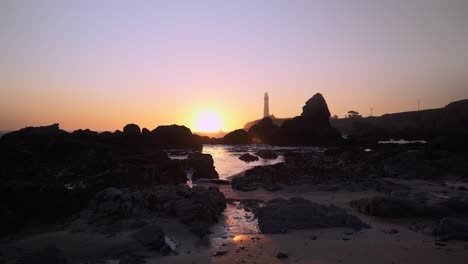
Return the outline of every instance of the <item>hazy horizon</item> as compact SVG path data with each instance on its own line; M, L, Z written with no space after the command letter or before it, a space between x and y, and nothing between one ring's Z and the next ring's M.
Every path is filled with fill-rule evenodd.
M348 110L355 110L368 117L372 106L374 115L417 110L417 100L421 99L421 109L441 108L451 102L468 98L468 1L458 0L440 1L436 0L390 1L357 0L349 1L107 1L19 1L0 2L0 32L2 36L0 74L0 131L16 130L20 128L58 123L63 130L90 129L97 131L114 131L131 122L152 130L159 125L180 124L197 131L198 123L203 117L225 132L244 127L245 123L262 117L264 92L268 91L270 99L270 113L283 118L299 115L305 102L316 93L323 93L332 115L344 116Z

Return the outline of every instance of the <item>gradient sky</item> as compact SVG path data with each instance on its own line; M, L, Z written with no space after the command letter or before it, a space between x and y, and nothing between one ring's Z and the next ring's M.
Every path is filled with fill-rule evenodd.
M332 114L343 116L349 110L356 110L367 116L372 106L375 115L416 109L418 97L422 108L441 107L452 101L468 98L468 1L464 0L346 0L336 1L292 0L180 1L176 0L80 1L42 1L1 0L0 8L0 130L10 130L32 125L45 125L57 122L66 130L86 128L99 131L120 129L127 123L133 122L150 129L163 124L184 124L192 128L197 115L204 111L214 111L223 118L223 130L228 131L242 127L244 123L262 116L264 91L270 94L270 112L279 117L288 117L300 114L304 102L318 91L324 95Z

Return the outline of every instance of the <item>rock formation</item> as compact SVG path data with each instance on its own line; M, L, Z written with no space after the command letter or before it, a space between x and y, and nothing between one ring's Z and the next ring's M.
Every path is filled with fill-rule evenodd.
M273 144L277 142L278 133L279 131L279 127L273 124L273 120L269 117L265 117L258 123L250 128L248 132L250 138L252 143L260 143Z
M263 233L268 234L284 233L290 230L305 229L329 228L336 227L347 227L358 230L369 226L364 223L357 217L347 213L344 210L331 205L329 206L321 205L299 197L295 197L288 200L280 198L269 201L265 207L259 208L256 212L258 219L259 228Z
M342 141L341 134L336 128L332 127L329 120L330 114L328 107L325 100L321 94L317 93L310 99L306 103L300 116L295 117L291 120L284 122L280 129L279 138L279 143L285 145L323 145L336 144Z
M219 179L219 176L215 169L214 165L214 161L211 155L209 154L195 153L191 153L187 159L187 165L193 169L193 173L192 180L195 181L201 178L214 179Z
M138 125L134 124L127 124L123 129L123 134L126 136L139 136L140 134L140 127Z
M247 144L252 142L249 139L249 137L248 132L242 129L237 129L239 130L235 130L227 134L221 139L218 141L223 144Z

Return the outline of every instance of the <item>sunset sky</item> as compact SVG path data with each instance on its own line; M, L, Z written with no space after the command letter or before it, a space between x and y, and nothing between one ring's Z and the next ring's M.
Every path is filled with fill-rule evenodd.
M418 97L422 108L442 107L452 101L468 98L468 0L354 0L316 0L267 0L199 1L193 0L103 1L42 1L2 0L0 6L0 130L13 130L27 126L46 125L58 122L64 130L87 128L99 131L120 129L129 122L151 129L164 124L182 124L194 129L200 115L213 112L220 117L222 130L227 131L242 127L246 122L262 117L264 92L268 91L270 99L270 112L280 118L299 115L306 100L318 92L323 94L333 115L344 116L348 110L356 110L367 116L373 106L375 115L393 112L416 110Z

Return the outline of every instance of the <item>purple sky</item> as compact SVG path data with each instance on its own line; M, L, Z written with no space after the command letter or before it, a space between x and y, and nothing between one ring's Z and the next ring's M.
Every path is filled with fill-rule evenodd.
M64 129L90 128L96 130L115 130L132 121L151 129L158 125L176 123L192 127L199 115L205 112L215 112L221 117L224 131L242 127L245 122L261 117L264 91L270 93L270 112L282 118L299 114L305 101L317 92L324 94L332 113L342 116L351 108L367 116L372 106L375 115L416 109L418 97L423 108L441 107L452 101L468 97L468 0L407 0L277 1L194 1L36 1L6 0L0 2L0 90L0 130L9 130L31 125L43 125L59 122Z

